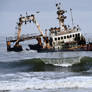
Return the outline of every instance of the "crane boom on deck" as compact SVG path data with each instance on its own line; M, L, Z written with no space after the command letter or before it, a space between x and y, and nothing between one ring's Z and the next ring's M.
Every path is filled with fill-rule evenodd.
M25 17L21 16L19 19L19 23L17 23L18 25L18 31L17 36L17 40L15 45L17 45L20 39L20 35L22 30L21 28L23 23L27 24L26 23L28 22L31 23L31 21L35 24L41 35L43 36L43 33L40 27L40 26L36 20L34 15L33 14Z
M22 51L22 46L20 45L19 44L20 41L23 41L23 39L21 39L21 34L22 28L21 28L23 24L25 24L29 22L29 23L33 22L36 26L40 33L40 35L36 36L37 37L32 36L28 38L23 38L26 40L27 39L38 38L40 36L44 36L39 24L35 18L35 15L34 14L28 15L24 17L25 16L20 15L19 22L17 23L18 29L17 35L17 39L13 40L11 40L7 41L7 45L8 49L11 48L11 42L15 42L14 48L18 48L16 47L21 48Z

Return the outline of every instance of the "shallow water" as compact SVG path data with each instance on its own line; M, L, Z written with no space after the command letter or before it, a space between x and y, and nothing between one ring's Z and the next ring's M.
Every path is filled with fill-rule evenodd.
M91 92L92 90L92 52L62 52L44 53L38 53L35 51L27 51L25 50L21 52L7 52L6 49L6 42L4 37L0 37L1 46L0 49L0 92L40 92Z

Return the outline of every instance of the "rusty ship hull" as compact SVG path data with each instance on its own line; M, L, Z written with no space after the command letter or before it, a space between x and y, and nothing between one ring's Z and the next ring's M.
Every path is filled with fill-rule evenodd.
M72 51L92 51L92 43L88 44L87 44L83 46L73 47L71 48L67 48L63 49L65 48L61 49L57 49L53 48L47 49L49 48L43 48L38 45L39 44L33 45L28 44L30 45L28 45L31 51L32 50L36 50L38 52L64 52L69 51L67 52Z

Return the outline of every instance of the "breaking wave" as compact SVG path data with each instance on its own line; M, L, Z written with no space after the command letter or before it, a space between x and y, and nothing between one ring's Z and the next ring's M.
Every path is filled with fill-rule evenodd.
M37 71L62 71L62 69L66 69L69 70L76 72L83 71L87 71L92 68L92 57L85 57L81 58L77 57L79 58L73 58L55 59L56 58L50 59L44 59L46 58L42 59L28 59L16 61L10 62L0 62L0 72L8 71L9 72L16 72L14 71L18 72L22 72L20 71L24 72Z
M72 66L72 70L75 71L79 72L80 71L87 71L92 69L92 57L83 57L82 59L81 57L80 63L73 64Z

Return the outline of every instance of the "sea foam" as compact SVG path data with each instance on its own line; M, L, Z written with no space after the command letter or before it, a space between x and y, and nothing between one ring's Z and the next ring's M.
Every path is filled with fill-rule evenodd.
M88 77L84 76L85 77L81 76L78 76L74 77L70 77L59 79L54 79L50 80L50 79L47 80L43 79L45 80L37 78L36 77L30 78L25 77L21 79L17 80L5 81L1 81L0 84L0 90L19 90L30 89L34 90L32 89L49 89L64 88L92 88L92 77Z

